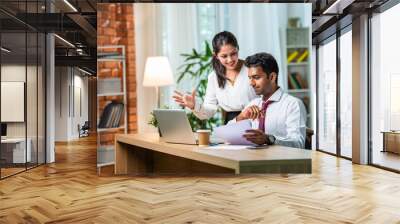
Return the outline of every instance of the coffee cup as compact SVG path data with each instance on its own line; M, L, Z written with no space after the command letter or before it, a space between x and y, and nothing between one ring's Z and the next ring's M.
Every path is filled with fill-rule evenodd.
M202 129L201 130L197 130L198 138L198 142L199 146L208 146L210 142L209 139L210 141L210 135L211 131L210 130Z

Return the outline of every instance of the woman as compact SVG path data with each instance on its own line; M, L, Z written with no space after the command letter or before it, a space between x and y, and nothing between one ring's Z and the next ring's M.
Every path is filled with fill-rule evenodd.
M249 102L257 96L249 83L248 78L247 69L244 65L244 61L238 58L239 47L236 38L231 32L224 31L215 35L212 42L213 52L212 65L214 70L208 77L208 81L206 93L203 104L200 104L195 98L195 90L193 90L192 94L183 94L177 91L173 97L179 105L184 106L192 110L195 115L200 119L209 119L214 115L220 106L226 113L225 120L225 124L230 120L236 117Z

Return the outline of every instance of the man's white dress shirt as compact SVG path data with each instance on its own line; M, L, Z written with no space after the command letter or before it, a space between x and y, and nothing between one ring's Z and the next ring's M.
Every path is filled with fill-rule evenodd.
M276 138L275 144L299 148L304 148L306 133L306 118L307 114L304 105L301 100L284 92L281 88L278 88L268 100L276 101L267 106L265 121L265 133L272 135ZM257 105L261 110L262 104L262 97L258 97L250 102L246 107L246 108L252 105ZM253 129L258 129L260 120L256 119L251 122ZM228 123L236 122L235 118Z
M242 111L245 107L251 100L256 98L257 96L254 90L251 86L248 77L248 70L246 66L242 65L242 67L233 85L228 81L226 83L224 88L220 88L218 85L218 81L216 73L213 71L208 77L208 81L205 98L203 103L199 102L199 100L196 100L196 104L193 113L200 119L209 119L217 112L218 106L228 112L235 111Z

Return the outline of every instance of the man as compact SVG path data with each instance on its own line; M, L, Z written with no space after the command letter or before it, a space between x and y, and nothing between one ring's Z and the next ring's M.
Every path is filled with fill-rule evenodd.
M277 84L279 69L276 61L273 56L267 53L257 53L257 54L247 57L244 64L249 68L248 72L248 76L251 85L260 97L252 100L242 112L233 120L230 123L246 119L252 119L252 130L247 130L244 136L247 140L259 145L267 144L269 145L276 144L299 148L304 148L306 132L306 111L302 101L284 92Z

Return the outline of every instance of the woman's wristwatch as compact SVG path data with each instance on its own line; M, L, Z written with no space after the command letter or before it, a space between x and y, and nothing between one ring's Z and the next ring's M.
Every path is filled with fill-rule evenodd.
M269 145L273 145L275 142L276 138L272 135L266 134L266 144Z

